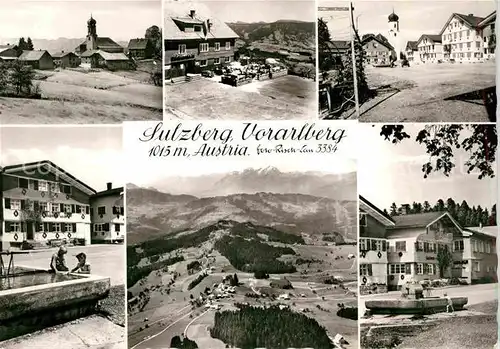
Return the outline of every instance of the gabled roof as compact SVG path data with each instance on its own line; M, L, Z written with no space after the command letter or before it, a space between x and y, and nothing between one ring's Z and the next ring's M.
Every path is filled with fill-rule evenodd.
M326 44L327 46L332 49L344 50L352 48L351 47L351 43L350 41L340 40L332 40L334 41L326 42Z
M45 50L30 51L26 50L25 49L19 58L20 60L29 61L39 61L46 52L49 56L51 55Z
M371 215L371 216L382 224L386 226L394 226L395 222L393 218L385 213L373 204L363 197L364 196L359 195L359 201L360 209L364 210L367 213Z
M13 165L3 167L2 172L6 174L13 174L20 171L24 171L36 169L40 169L42 167L47 168L51 172L68 183L72 185L80 190L90 196L96 194L95 190L72 175L56 165L52 162L48 160L42 160L42 161Z
M442 43L442 37L441 35L431 34L424 34L423 33L417 42L417 46L424 38L426 38L435 43Z
M167 1L164 7L165 14L164 17L164 28L163 36L164 40L188 40L192 39L196 40L217 39L235 39L239 37L228 25L214 15L207 5L199 2L179 1ZM203 30L198 32L192 31L186 32L181 30L179 26L184 24L192 25L197 24L203 26ZM190 16L192 10L196 11L193 17ZM207 23L208 20L211 24L210 29Z
M406 48L406 50L410 49L414 51L417 50L418 50L418 44L417 46L418 41L407 41Z
M106 49L123 48L123 47L110 38L108 37L98 37L97 40L97 45L98 49ZM80 45L85 45L87 41L83 41Z
M498 226L485 226L483 227L466 227L465 230L466 230L473 233L474 234L481 234L496 238L498 236L499 228Z
M449 18L445 24L440 32L440 35L442 35L448 26L452 19L456 17L457 18L463 21L469 28L474 29L478 26L478 24L485 18L471 15L466 15L457 13L453 13Z
M142 50L147 48L147 45L149 41L149 39L141 38L137 38L139 39L131 39L129 42L128 47L129 51L131 49L142 49Z
M60 58L64 57L68 55L76 55L75 53L71 52L59 52L52 54L52 57L55 58Z
M124 191L124 187L117 187L119 188L115 188L107 190L102 191L97 193L92 196L93 200L95 198L110 196L114 196L118 195L119 196L123 195Z
M104 60L109 61L118 61L129 60L129 56L128 58L124 53L111 53L101 50L89 50L80 55L82 56L80 57L90 57L96 54L100 55Z
M481 28L493 23L496 21L496 11L493 11L493 12L484 18L477 26Z
M460 230L464 230L456 221L449 212L445 211L439 212L429 212L417 214L398 215L393 217L395 224L394 229L411 228L426 228L445 217L448 217L452 222Z
M16 50L17 48L17 46L13 45L0 45L0 56L1 54L1 53L10 49L12 49Z
M394 50L394 49L390 43L382 39L381 35L379 34L375 35L370 35L366 37L362 40L362 44L364 44L369 41L374 40L376 41L390 50Z

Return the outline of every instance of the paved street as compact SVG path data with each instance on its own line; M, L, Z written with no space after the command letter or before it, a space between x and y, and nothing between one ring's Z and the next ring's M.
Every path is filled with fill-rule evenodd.
M372 89L378 90L378 96L361 106L360 122L490 122L485 108L481 100L474 100L473 103L464 101L452 100L445 101L444 99L481 89L495 86L495 64L492 60L484 63L468 63L414 64L410 67L381 68L367 67L366 74L369 85ZM387 86L387 90L380 89Z
M125 284L125 263L126 253L125 246L121 244L112 245L108 244L96 245L69 247L66 257L66 264L70 269L77 265L77 260L75 255L81 252L87 253L87 261L91 267L92 274L100 276L106 276L111 278L111 286ZM28 254L16 255L14 261L16 265L49 269L52 254L57 252L58 248L44 250L36 250L32 251ZM4 261L7 259L4 256Z

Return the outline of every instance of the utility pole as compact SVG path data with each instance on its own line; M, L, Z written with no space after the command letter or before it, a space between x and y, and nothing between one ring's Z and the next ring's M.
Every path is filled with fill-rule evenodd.
M350 17L351 31L350 29L351 35L351 47L352 59L354 87L355 103L356 113L358 120L360 116L359 102L358 89L357 74L356 63L355 48L354 46L355 42L354 33L355 35L355 30L353 16L353 5L354 4L350 3L349 10L350 14L349 19Z

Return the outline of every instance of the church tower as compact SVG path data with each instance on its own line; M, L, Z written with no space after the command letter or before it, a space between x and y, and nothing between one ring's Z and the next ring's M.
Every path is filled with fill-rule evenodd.
M91 16L87 23L88 29L87 39L86 42L87 50L95 50L98 48L97 43L97 39L96 20Z
M401 59L400 58L400 52L402 52L400 41L400 37L399 18L394 12L394 9L393 11L388 17L388 26L389 24L388 38L387 38L389 42L393 47L395 51L397 60Z

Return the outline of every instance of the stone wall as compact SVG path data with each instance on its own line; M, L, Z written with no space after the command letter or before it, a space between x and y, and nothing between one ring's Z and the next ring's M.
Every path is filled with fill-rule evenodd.
M386 293L388 292L387 285L383 284L373 284L369 285L360 285L359 288L360 295L366 295L373 294Z

